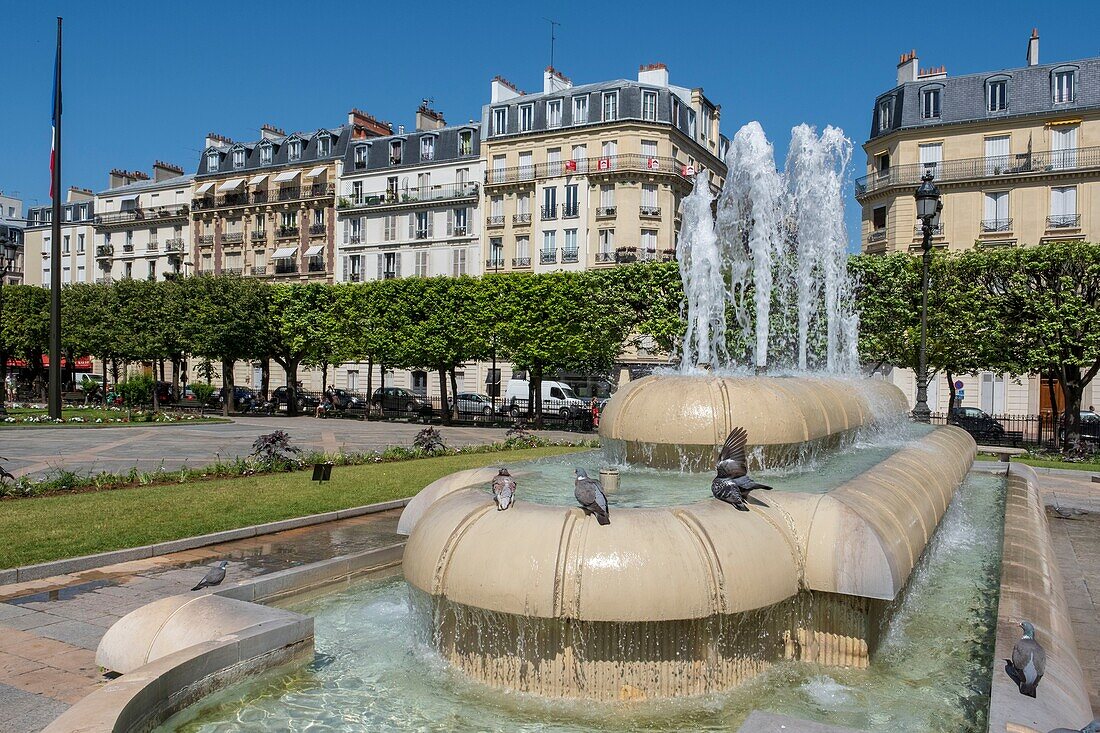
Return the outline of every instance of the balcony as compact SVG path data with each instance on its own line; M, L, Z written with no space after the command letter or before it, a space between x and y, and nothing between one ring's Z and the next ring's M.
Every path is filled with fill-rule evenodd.
M515 269L522 269L531 267L531 257L518 257L512 259L512 267Z
M309 232L310 236L321 236L326 234L326 226L323 224L312 224L309 228Z
M243 273L243 267L222 267L221 273L224 275L241 276Z
M499 270L503 268L505 263L503 256L491 258L486 260L486 266L485 264L487 270Z
M273 271L275 275L288 275L298 273L298 263L296 260L287 258L276 261Z
M354 193L340 197L337 203L337 208L342 210L347 209L412 206L423 203L430 203L461 199L477 198L479 190L479 183L463 183L412 188L397 191L391 190L367 193Z
M113 256L113 245L100 245L96 247L96 258L107 258Z
M911 164L896 166L864 176L856 180L855 186L857 198L862 198L881 190L894 187L914 187L919 185L921 176L931 170L934 174L936 184L992 178L1045 175L1096 168L1100 168L1100 146L1066 150L1033 152L1005 156L966 158L943 161L937 164Z
M391 270L387 270L383 272L383 279L396 279L397 276L396 271Z
M95 279L96 284L112 284L112 279L109 275L104 277L100 277Z
M265 276L267 273L267 266L263 265L253 265L250 269L250 274L253 276Z
M612 263L616 261L616 253L608 251L600 251L595 254L595 263Z
M558 209L556 205L552 206L542 206L540 210L540 215L542 220L553 220L557 219Z
M266 242L267 238L267 233L263 229L258 231L252 231L250 235L250 240L253 242Z
M221 239L223 245L239 245L243 243L244 239L243 232L232 232L223 234Z
M935 237L943 236L943 223L931 225L931 234ZM919 224L915 226L914 233L914 237L917 238L923 237L923 226ZM873 239L869 238L868 242L885 241L886 238L884 234L880 239ZM881 230L885 232L885 229Z
M463 237L468 235L468 227L464 225L455 225L453 228L453 236Z
M579 261L579 250L575 248L564 248L562 251L562 255L561 259L562 263L575 263Z
M615 256L615 262L623 264L637 262L639 258L639 253L637 248L633 247L620 247L616 249Z
M137 222L144 222L184 218L188 215L190 208L186 205L172 205L147 208L94 215L94 222L97 227L121 226Z
M491 215L486 218L486 223L487 227L500 227L504 226L505 221L505 217L502 215Z
M661 208L654 206L641 206L639 210L639 216L647 218L660 218L661 214Z
M183 253L186 244L182 238L173 238L165 241L164 246L164 250L169 253Z
M519 213L512 216L512 222L514 226L530 225L532 221L532 215L529 213Z
M1072 229L1080 227L1081 214L1062 214L1047 217L1047 229Z
M122 245L122 253L134 253L134 245L131 243L126 243Z
M562 208L562 218L565 219L579 218L579 205L575 203L573 204L564 204Z
M432 237L432 228L418 228L414 230L414 238L418 240L428 239Z
M645 262L657 261L657 250L655 249L640 248L638 251L638 260Z
M557 252L556 248L551 250L540 250L540 264L557 264Z
M981 221L981 233L995 233L1008 232L1012 230L1012 218L1005 219L989 219Z
M607 218L616 216L617 207L613 206L602 206L596 208L596 218Z
M887 231L884 227L880 229L876 229L869 234L867 238L868 243L873 243L883 241L885 241L887 237Z
M689 183L692 179L694 174L689 174L687 165L673 158L660 157L637 154L621 154L616 155L505 168L492 168L486 171L486 185L501 185L522 183L549 178L568 177L576 175L594 175L624 173L647 173L653 175L671 175Z
M676 250L673 248L666 249L661 249L661 261L666 262L675 260Z
M307 271L310 273L321 273L326 272L323 258L319 256L308 258L307 265Z
M214 242L214 235L210 234L205 235L199 235L196 240L198 245L212 245Z
M300 231L298 226L279 226L276 230L276 238L284 238L297 237Z
M156 240L151 240L147 242L146 249L147 251L151 251L153 252L158 251L159 247L159 242Z

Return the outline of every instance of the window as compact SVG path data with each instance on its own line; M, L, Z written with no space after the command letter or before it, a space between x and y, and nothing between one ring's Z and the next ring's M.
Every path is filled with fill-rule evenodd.
M652 211L656 209L658 205L658 188L656 184L643 184L642 189L641 204L642 208Z
M453 227L452 232L454 236L468 236L468 208L459 208L453 210Z
M940 118L941 110L941 87L932 87L921 90L921 117L924 119L936 119Z
M599 249L600 253L606 254L612 252L614 248L614 229L600 229L598 235Z
M126 231L125 234L125 240L124 247L128 249L128 250L132 250L133 244L133 231Z
M504 173L506 166L506 156L502 154L503 155L495 155L493 159L493 168L495 180L502 182L504 177Z
M564 229L563 251L568 252L576 252L578 249L577 229Z
M647 159L652 159L657 157L658 153L658 145L657 141L643 140L641 143L641 152L643 157Z
M347 390L354 392L359 389L359 370L347 370Z
M987 81L986 92L987 110L991 112L1003 111L1008 108L1008 83L1007 79L1000 79Z
M560 176L562 172L561 163L561 148L552 148L546 150L547 170L547 176Z
M650 121L656 121L657 117L658 93L654 91L642 91L642 119Z
M301 158L302 144L301 140L291 140L288 147L288 159L291 161L296 161Z
M675 97L672 101L672 119L674 127L680 127L681 121L681 106L679 101Z
M490 198L490 216L495 219L502 219L504 214L503 211L503 197L498 195Z
M579 190L577 184L569 184L564 187L564 204L563 217L570 218L579 216Z
M271 164L272 160L273 146L269 143L261 144L260 153L260 163L263 165L267 165Z
M688 128L688 134L694 139L696 135L696 112L692 109L688 109L687 114L688 120L687 124Z
M366 168L367 158L367 145L356 145L354 152L354 167L357 169L362 169Z
M516 237L516 258L526 259L530 257L530 239L526 236Z
M556 191L556 187L545 187L543 190L544 196L542 214L542 219L551 219L556 218Z
M384 216L384 224L383 241L396 241L396 215L392 214Z
M533 153L529 151L519 153L519 178L522 180L532 180L535 176L535 169L533 161Z
M245 159L246 157L245 150L241 149L237 149L233 151L233 168L243 168L245 164Z
M521 215L529 215L531 210L530 206L531 198L530 194L526 192L517 194L517 213Z
M392 201L396 200L398 189L398 176L388 176L386 190L388 200Z
M417 186L421 199L427 199L430 194L431 185L430 178L431 174L426 172L418 174L417 179Z
M556 253L556 231L545 231L543 234L543 240L542 251L544 256Z
M881 174L885 174L889 172L890 168L890 156L889 152L884 152L879 154L875 158L875 169Z
M124 265L124 279L132 279L133 273L133 262L126 262Z
M562 101L560 100L550 100L546 103L547 127L559 127L562 123Z
M428 277L430 273L430 252L427 250L418 250L415 254L415 275L418 277Z
M385 252L380 255L379 260L379 279L390 279L400 277L400 257L398 252Z
M430 212L416 212L416 228L415 235L417 239L424 239L433 236L433 218Z
M1068 70L1056 70L1052 75L1052 80L1053 102L1058 103L1072 102L1075 101L1075 70L1070 69Z
M208 152L206 157L207 171L217 171L219 167L219 154L215 151Z
M585 144L576 144L572 146L571 155L571 160L576 161L580 161L585 159L587 149Z
M872 220L872 226L875 231L885 230L887 223L887 207L883 206L878 206L873 209Z
M1010 136L1005 135L985 138L985 145L986 175L999 175L1007 169L1009 162Z
M395 140L390 142L390 165L398 165L402 163L402 158L403 146L401 140Z
M641 243L643 252L643 256L647 256L652 257L656 255L658 230L648 229L643 229L641 232Z
M85 253L85 234L81 233L82 234L78 234L77 253Z
M282 212L281 217L282 221L282 225L284 228L291 229L297 227L297 211L290 211L288 212Z
M573 124L584 124L588 122L588 96L578 96L573 98Z
M893 102L892 98L882 99L878 104L878 112L877 116L878 124L879 131L887 130L891 127L892 119L892 106Z
M452 250L452 275L456 277L465 275L467 271L467 252L465 248L461 248Z
M1009 217L1009 192L1004 190L999 192L986 192L984 198L984 212L981 226L982 232L999 232L1011 230L1011 221Z
M1057 170L1071 169L1076 167L1077 159L1078 126L1060 126L1051 128L1052 167Z
M612 121L617 119L618 105L617 107L618 99L617 92L606 92L603 94L602 121Z
M329 135L324 134L317 137L317 157L326 157L330 154L331 146L331 140Z
M493 109L493 134L498 135L506 133L507 129L507 107Z
M534 110L533 105L529 104L520 107L520 132L526 132L532 130L533 126L533 114Z
M1055 187L1051 189L1051 201L1050 216L1048 220L1048 228L1059 228L1076 227L1078 223L1076 187Z
M63 235L63 241L62 254L70 254L70 235Z
M358 218L354 218L345 221L345 244L357 244L361 242L362 228L362 219Z
M473 154L473 147L472 143L473 135L472 131L468 130L464 130L460 132L459 139L459 155L464 156Z
M615 186L612 184L605 184L600 186L600 207L603 209L613 209L615 205Z
M932 173L934 176L938 174L938 168L942 160L942 154L943 144L938 142L919 145L919 155L923 173Z
M434 160L435 144L435 137L430 135L421 137L420 142L420 157L422 161L429 161Z
M713 117L711 108L704 104L702 107L702 123L700 133L700 139L705 142L708 142L710 138L710 129Z

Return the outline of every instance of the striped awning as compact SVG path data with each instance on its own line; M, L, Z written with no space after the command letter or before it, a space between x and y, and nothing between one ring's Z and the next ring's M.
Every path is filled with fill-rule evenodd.
M297 251L297 247L285 247L276 249L273 255L273 259L289 259L294 257Z
M206 193L212 189L216 182L207 182L198 187L196 191L196 195L202 195Z
M315 245L307 248L305 252L305 257L312 257L319 256L323 252L324 246L322 245Z
M315 178L325 172L325 166L318 166L307 173L306 178Z
M268 176L268 174L261 174L256 176L255 176L249 180L249 185L254 186L258 185L264 182Z
M238 178L229 180L223 183L218 189L219 192L226 192L233 191L240 187L244 183L245 179L243 178Z
M284 182L289 181L295 179L299 175L300 171L296 170L290 170L282 172L275 177L275 182Z

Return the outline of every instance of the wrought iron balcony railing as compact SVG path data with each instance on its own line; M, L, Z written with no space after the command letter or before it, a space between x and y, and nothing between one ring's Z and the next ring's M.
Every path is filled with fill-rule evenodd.
M557 205L551 206L547 206L543 205L540 210L542 220L552 220L557 219L558 209Z
M111 257L113 254L113 245L100 245L96 247L96 258L102 258Z
M254 265L250 267L250 272L252 276L265 276L267 273L267 265Z
M281 259L276 261L274 268L274 274L278 275L289 274L294 274L298 272L298 262L293 259Z
M611 263L616 261L616 253L608 251L600 251L595 254L595 263Z
M910 164L896 166L861 177L855 183L857 198L880 190L897 186L919 186L921 176L931 170L936 183L1011 176L1046 174L1100 167L1100 146L1065 150L1032 152L1011 155L955 159L932 164Z
M574 203L575 204L564 204L562 207L562 219L579 218L579 205Z
M517 213L512 216L512 221L513 225L527 225L531 224L532 216L530 213Z
M267 237L267 232L264 230L257 231L252 231L250 235L250 240L253 242L261 242L266 241Z
M173 238L165 241L165 245L164 248L166 252L175 253L183 252L186 244L182 238Z
M134 253L134 245L131 243L126 243L122 245L122 249L123 253Z
M486 260L486 266L485 264L487 270L498 270L503 268L505 264L503 256L498 258L491 258Z
M931 232L932 236L943 236L943 224L941 223L931 225ZM923 237L923 225L917 224L914 229L914 237ZM868 242L883 241L887 238L884 233L879 239L871 239L870 236ZM887 230L884 229L879 231L885 232Z
M299 235L299 227L295 226L279 226L276 230L276 237L280 238L295 237Z
M94 215L94 222L96 226L122 225L135 222L187 217L190 208L186 205L166 205L168 206L148 207L126 211L98 214Z
M616 215L617 207L613 206L602 206L596 208L596 216L599 218L613 217Z
M146 249L148 251L157 251L159 248L159 242L156 240L151 240L147 242Z
M222 234L222 243L228 245L243 243L244 239L243 232L231 232Z
M210 234L205 235L198 235L196 239L198 245L209 245L213 244L214 240L214 235Z
M243 274L243 267L223 267L221 272L225 275L230 275L239 276Z
M486 185L497 185L526 182L540 179L581 175L609 174L618 172L639 173L647 173L657 175L671 175L687 181L693 178L694 172L685 164L673 158L650 156L639 154L621 154L615 155L504 168L491 168L486 171Z
M880 241L885 241L887 236L887 231L885 228L873 230L868 236L867 239L869 243L872 243Z
M989 219L981 221L981 232L986 233L1006 232L1012 230L1012 218L1005 219Z
M620 247L616 249L615 256L615 261L619 263L630 263L638 261L638 249L634 247Z
M1059 215L1047 216L1047 229L1053 229L1078 228L1080 225L1080 214L1063 214Z
M312 224L309 228L309 235L314 236L324 235L326 232L326 228L324 224Z
M576 263L579 259L579 249L573 248L563 248L561 259L562 263Z
M553 264L557 262L557 249L547 250L540 250L540 264Z
M512 267L518 269L523 268L527 268L531 267L531 257L518 257L512 259Z
M429 239L432 235L432 228L419 228L414 230L414 239Z
M486 225L489 227L499 227L504 226L505 221L505 217L502 215L491 215L486 218Z
M324 261L320 255L308 258L307 267L308 272L313 273L324 272L326 271Z
M476 183L463 183L421 187L365 193L350 193L342 195L337 201L337 209L347 209L409 205L477 197L480 186Z
M639 210L640 217L650 217L657 218L661 216L661 208L656 206L641 206Z

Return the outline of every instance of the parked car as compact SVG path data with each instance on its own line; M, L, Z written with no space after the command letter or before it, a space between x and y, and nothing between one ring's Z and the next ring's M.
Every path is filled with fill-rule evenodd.
M332 394L335 408L339 410L366 410L368 406L368 400L364 395L337 388L330 390Z
M255 391L247 387L239 386L233 386L235 408L239 411L245 411L250 408L252 404L258 401L259 397ZM221 408L224 403L225 387L221 387L214 392L209 400L208 404L214 407Z
M312 412L320 403L320 399L316 396L312 394L304 392L299 385L296 391L296 400L298 412ZM270 398L275 407L275 410L285 410L288 402L287 391L287 386L280 386L273 391Z
M493 405L490 397L483 394L471 392L464 392L456 394L456 399L459 415L474 415L491 416L493 411Z
M541 384L543 414L557 414L564 419L579 417L588 411L588 404L576 395L570 386L562 382L547 380L543 380ZM528 380L514 378L509 380L502 410L514 417L518 417L526 413L529 396L529 384Z
M1002 424L980 409L972 407L956 407L949 415L948 423L962 428L968 432L977 440L993 440L1002 439L1006 433Z
M1080 413L1080 438L1083 443L1100 443L1100 415L1096 412L1083 409ZM1061 441L1065 441L1065 429L1063 427L1059 429L1059 436Z
M405 388L395 387L383 387L375 390L371 400L372 405L380 406L384 412L399 412L418 415L430 415L432 411L431 404L423 397Z

